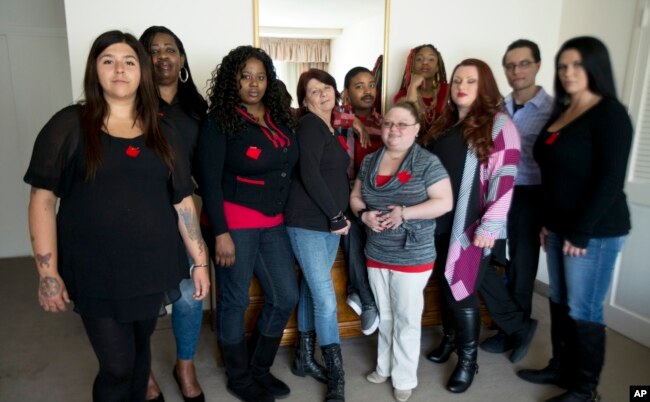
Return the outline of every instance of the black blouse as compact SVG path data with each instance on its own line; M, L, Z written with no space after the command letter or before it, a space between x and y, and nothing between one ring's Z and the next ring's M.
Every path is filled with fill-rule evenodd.
M165 163L145 144L143 135L130 139L113 137L103 132L101 138L101 163L93 181L85 180L85 164L83 148L83 134L80 121L80 106L74 105L61 110L48 122L38 135L30 164L24 180L35 187L53 191L60 199L57 221L58 269L73 299L127 300L144 296L159 295L168 290L177 288L179 281L188 274L186 256L178 228L178 217L173 205L192 193L194 186L191 180L184 146L170 127L162 126L173 151L175 169L171 174Z

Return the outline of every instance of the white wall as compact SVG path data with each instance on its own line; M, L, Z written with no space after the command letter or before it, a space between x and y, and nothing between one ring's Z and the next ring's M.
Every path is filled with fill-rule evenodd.
M69 68L66 40L63 0L2 0L0 4L0 107L0 221L0 257L6 257L32 254L27 227L27 207L29 199L29 187L23 183L22 178L28 166L34 141L38 132L48 119L59 109L71 103Z
M201 92L206 90L206 82L217 65L230 50L240 45L253 45L253 14L252 1L196 0L184 2L173 0L110 0L65 0L73 94L76 100L81 96L85 61L92 42L100 33L113 29L125 30L137 37L150 25L163 25L172 30L183 41L195 82Z
M343 91L344 80L345 74L352 68L358 66L362 66L372 70L377 59L384 51L383 46L384 18L383 13L358 21L353 25L344 27L341 35L331 41L331 61L329 65L329 72L336 80L339 90Z

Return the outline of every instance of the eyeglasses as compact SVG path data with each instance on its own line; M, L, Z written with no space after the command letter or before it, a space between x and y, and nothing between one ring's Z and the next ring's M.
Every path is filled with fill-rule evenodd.
M399 122L395 123L390 121L382 121L381 124L382 129L386 129L389 130L393 128L394 125L399 131L402 131L411 126L418 124L417 122L412 124L408 124L404 122Z
M512 72L513 71L517 68L524 70L528 69L534 62L535 61L528 60L524 60L517 63L511 63L505 64L504 68L508 71Z

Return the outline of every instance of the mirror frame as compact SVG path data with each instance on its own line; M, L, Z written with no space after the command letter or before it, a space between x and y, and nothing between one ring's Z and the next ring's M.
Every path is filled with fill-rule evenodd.
M382 69L382 74L381 85L382 91L381 95L382 115L386 112L387 106L387 99L388 71L389 71L387 62L388 60L389 36L390 24L390 16L391 0L384 0L384 39ZM259 0L253 0L253 29L254 47L260 47L259 24Z

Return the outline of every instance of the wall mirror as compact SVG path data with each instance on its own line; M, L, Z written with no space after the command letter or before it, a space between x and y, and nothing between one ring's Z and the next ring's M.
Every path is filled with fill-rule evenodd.
M390 0L302 0L298 2L294 0L253 0L254 18L254 34L255 46L273 50L269 52L273 59L279 76L285 83L295 101L295 92L297 80L301 72L310 67L322 68L328 71L336 79L338 90L343 91L344 77L348 70L356 66L363 66L373 70L380 56L387 60ZM382 90L379 102L384 108L386 104L386 82L387 72L386 63L382 63L382 68L378 84Z

